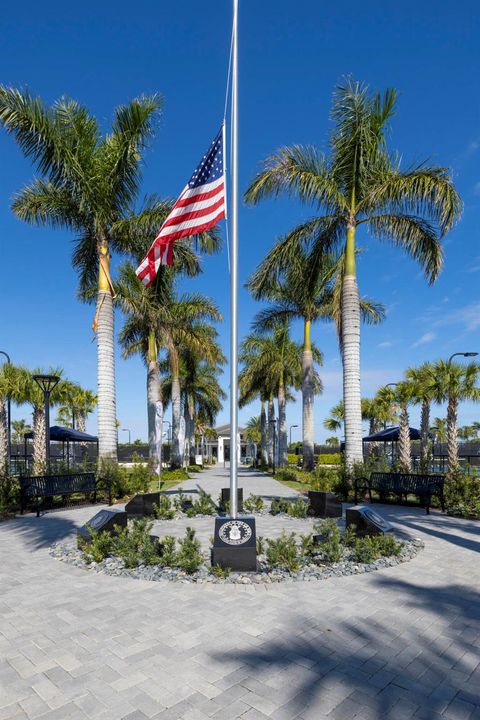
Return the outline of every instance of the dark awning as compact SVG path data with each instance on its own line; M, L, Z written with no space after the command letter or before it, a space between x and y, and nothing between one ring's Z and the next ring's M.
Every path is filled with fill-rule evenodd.
M57 426L52 426L50 429L50 441L88 442L95 443L99 440L97 437L74 429ZM26 439L33 439L33 432L25 434Z
M372 434L363 438L363 442L382 442L399 441L399 427L391 427ZM410 440L419 440L421 436L420 435L420 431L418 429L410 427Z

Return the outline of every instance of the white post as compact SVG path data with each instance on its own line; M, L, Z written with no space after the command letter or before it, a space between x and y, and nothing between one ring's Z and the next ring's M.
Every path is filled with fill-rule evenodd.
M238 356L238 332L237 321L238 279L238 56L238 0L233 0L233 32L232 65L231 134L232 149L231 158L231 218L232 224L230 258L231 262L231 332L230 355L230 438L234 438L231 442L230 463L230 509L232 518L237 518L237 461L236 442L238 427Z

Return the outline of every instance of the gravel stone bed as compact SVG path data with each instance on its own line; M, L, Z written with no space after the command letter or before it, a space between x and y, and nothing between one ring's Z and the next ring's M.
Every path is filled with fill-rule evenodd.
M304 560L297 572L291 572L279 568L269 569L263 557L259 558L259 571L255 573L232 573L226 578L218 578L210 573L211 566L206 561L197 572L190 575L181 570L157 565L141 565L132 569L125 568L123 560L116 557L109 557L99 563L87 563L75 542L56 543L49 550L51 556L59 560L88 571L114 576L154 581L165 581L196 584L269 584L283 582L312 581L324 580L335 577L361 574L396 566L413 559L425 544L419 539L402 540L403 546L398 556L384 557L369 564L361 564L345 558L337 564L317 564Z

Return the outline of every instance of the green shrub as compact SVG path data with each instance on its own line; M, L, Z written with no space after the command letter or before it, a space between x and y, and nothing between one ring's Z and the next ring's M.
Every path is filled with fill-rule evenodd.
M202 470L201 466L195 465L190 465L187 467L187 471L191 473L198 473L202 471Z
M151 471L147 463L135 462L132 468L127 469L127 478L128 494L134 494L148 491L151 478ZM135 454L131 456L133 461Z
M195 508L192 506L187 509L185 513L188 518L192 518L196 516L197 513L196 512Z
M319 465L325 465L329 464L336 465L340 465L342 461L342 457L341 453L327 453L325 454L321 454L317 456Z
M366 536L362 538L357 538L353 547L353 557L356 562L363 563L370 563L382 557L398 555L403 544L397 542L393 535L382 535Z
M243 509L248 512L254 513L257 512L261 512L264 508L265 504L262 497L255 495L251 494L243 503Z
M87 528L90 537L88 542L82 539L80 546L85 558L89 562L100 562L111 553L113 546L113 535L105 531L97 532L87 524Z
M177 495L176 494L173 500L173 502L174 506L177 511L183 511L183 507L185 502L189 499L185 493L183 492L183 488L179 487L181 488L178 488Z
M301 553L303 557L308 558L312 557L314 555L316 548L314 542L313 535L312 533L304 534L301 533L300 536L301 543L300 548Z
M158 539L151 539L150 534L153 522L145 518L135 520L126 528L120 530L113 540L112 553L117 555L123 559L127 568L135 568L139 563L154 564L160 562L160 549Z
M111 489L112 497L117 498L123 498L129 494L128 474L126 469L122 467L116 462L109 460L99 460L98 475L102 480L106 480L110 485Z
M288 514L290 504L289 501L282 498L274 498L271 503L270 512L272 515L276 515L282 513Z
M299 460L301 456L294 453L288 453L287 456L287 461L289 465L297 465Z
M155 519L170 520L174 518L176 512L175 507L172 507L172 503L168 495L160 492L159 500L159 504L154 503L153 506L154 515Z
M256 541L256 551L257 555L264 555L265 551L265 541L263 537L264 536L257 536Z
M199 488L199 495L198 499L194 501L193 505L193 509L196 514L211 515L216 514L216 507L210 494L201 488Z
M445 500L445 505L447 512L455 515L480 517L480 480L477 476L473 476L458 472L447 476L444 488Z
M314 528L323 538L322 542L317 546L326 561L332 563L339 562L343 554L343 548L340 530L336 522L333 518L329 518L315 524Z
M353 547L357 539L356 531L356 527L353 523L346 528L343 536L342 541L345 547Z
M13 513L19 505L19 500L20 496L18 480L15 478L7 476L5 473L0 476L0 515Z
M332 468L317 467L311 475L311 478L309 484L312 490L316 491L333 492L339 481L339 475L338 471Z
M189 479L188 473L182 468L177 468L175 469L162 469L161 474L161 483L166 483L181 482Z
M198 570L203 561L203 557L200 551L201 546L199 541L195 536L195 530L187 526L186 530L185 537L179 540L180 548L177 555L177 566L189 574L191 574Z
M297 468L289 467L291 468L279 468L276 472L276 479L280 481L295 482L306 482L308 474Z
M305 518L310 504L301 498L297 498L293 503L288 503L288 513L291 517L296 518Z
M160 540L160 561L162 565L169 567L176 567L177 563L176 540L173 536L168 535Z
M285 529L277 540L267 539L267 546L266 555L268 563L274 567L280 567L292 572L296 571L299 566L299 561L297 547L294 533L287 534Z
M212 565L210 572L213 575L218 578L222 578L224 579L228 577L231 573L231 568L227 567L223 568L223 567L217 564L213 566Z

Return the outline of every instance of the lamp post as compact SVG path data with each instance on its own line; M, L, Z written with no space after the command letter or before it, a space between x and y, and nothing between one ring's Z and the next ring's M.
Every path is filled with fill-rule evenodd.
M299 426L295 424L290 426L290 448L292 444L292 429L297 427Z
M11 400L9 394L7 397L7 412L8 416L7 425L7 448L8 466L8 470L10 470L11 456ZM4 355L6 359L7 364L11 365L11 361L9 355L4 351L0 351L0 354Z
M128 429L124 428L123 430L122 428L122 432L128 432L128 443L130 446L131 442L131 433L130 429Z
M171 430L171 422L166 420L163 420L163 424L168 424L169 428L166 432L167 438L167 443L169 443L169 460L171 463L171 449L172 451L170 438ZM163 436L162 438L162 456L163 454Z
M45 375L39 374L32 377L43 392L44 398L45 433L46 463L48 473L50 466L50 421L49 417L50 413L50 394L57 385L61 377L50 375Z
M450 365L454 357L458 356L469 357L473 357L478 356L478 352L457 352L452 354L449 358L446 365Z

